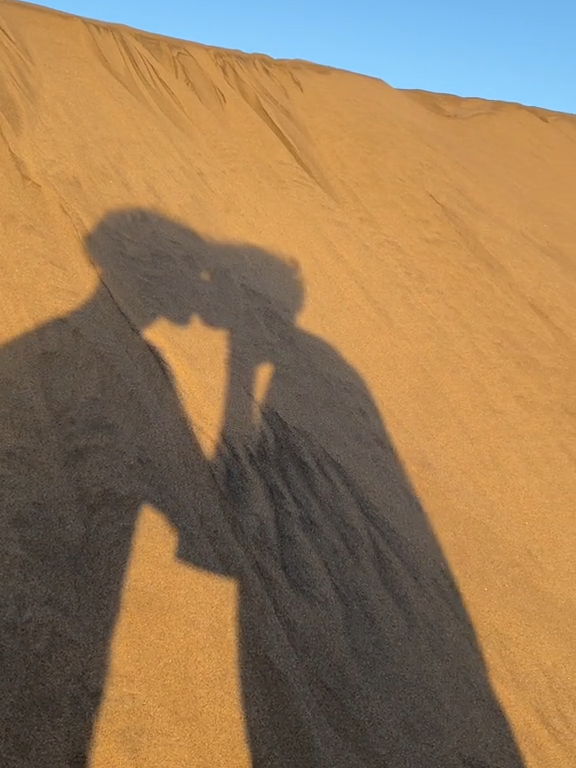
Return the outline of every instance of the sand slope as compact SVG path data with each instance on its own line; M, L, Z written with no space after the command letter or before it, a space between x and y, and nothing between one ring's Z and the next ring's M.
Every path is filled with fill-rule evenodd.
M284 62L172 40L0 0L0 330L2 594L5 695L0 714L6 766L84 766L88 744L91 766L250 766L288 766L573 766L576 760L576 614L574 549L576 542L576 117L515 105L391 88L381 81L299 62ZM82 680L82 697L64 699L71 679Z

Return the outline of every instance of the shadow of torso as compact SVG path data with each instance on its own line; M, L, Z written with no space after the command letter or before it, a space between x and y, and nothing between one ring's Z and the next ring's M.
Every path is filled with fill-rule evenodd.
M240 548L251 560L236 573L241 585L242 684L253 762L259 768L302 766L418 768L517 768L522 764L508 725L493 693L475 635L446 562L369 393L358 374L326 342L298 330L273 353L274 372L257 435L229 431L219 459L220 479L229 501L230 527Z
M91 735L107 671L109 649L138 511L143 503L153 504L179 527L183 509L188 517L214 501L215 487L210 488L211 479L165 367L157 354L130 325L103 293L67 318L57 319L5 346L0 355L0 523L1 577L0 581L2 685L0 724L3 764L12 768L80 768L87 764ZM214 561L202 546L200 520L196 521L195 562L211 570Z

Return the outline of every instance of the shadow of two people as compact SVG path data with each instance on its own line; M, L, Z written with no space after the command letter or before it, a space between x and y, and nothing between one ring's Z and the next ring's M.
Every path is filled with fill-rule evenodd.
M239 580L242 693L253 764L259 768L306 766L340 767L517 768L523 765L506 720L492 690L475 636L444 558L369 393L358 374L324 341L298 328L295 321L305 294L297 267L257 248L208 242L183 226L149 210L111 212L86 238L86 248L101 274L100 287L83 307L7 344L0 357L1 658L0 751L9 768L78 768L87 765L91 738L107 671L109 651L138 510L146 502L166 514L178 532L178 558L197 566ZM222 438L214 462L206 462L179 401L167 366L140 333L159 316L184 326L194 316L229 333L228 385ZM254 372L262 362L272 363L274 372L258 422L254 418Z

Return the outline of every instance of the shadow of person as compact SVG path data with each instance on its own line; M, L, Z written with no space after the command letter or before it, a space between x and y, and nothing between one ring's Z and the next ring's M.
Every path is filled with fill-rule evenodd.
M518 768L522 763L511 730L492 690L474 631L446 562L369 392L358 374L327 343L297 327L295 321L305 295L297 267L256 248L218 245L209 249L201 274L203 288L197 311L206 324L229 331L229 382L222 438L214 465L225 496L235 541L251 562L235 573L240 583L241 663L243 697L253 763L258 768L324 767L338 768ZM257 407L255 386L258 368L264 363L274 367L267 394Z
M107 670L109 649L138 510L145 502L153 505L179 527L184 512L195 531L194 558L202 567L218 570L202 536L202 518L217 505L218 489L185 417L165 364L139 333L159 316L184 325L195 309L189 254L201 242L191 231L148 211L110 213L86 238L87 251L101 272L101 283L86 305L7 344L0 355L0 763L6 768L80 768L87 765L91 736Z
M138 510L146 502L166 514L178 532L178 558L195 566L237 578L240 587L241 677L247 729L255 768L518 768L522 765L510 729L493 693L471 625L422 508L403 471L377 409L359 375L328 344L297 327L295 320L303 302L303 283L295 266L259 249L205 241L185 227L147 210L126 210L108 214L86 238L86 248L101 274L101 285L83 307L7 344L0 353L0 748L6 768L81 768L87 764L91 735L107 671L109 649ZM222 438L212 465L203 458L163 361L140 333L159 316L183 325L196 313L208 324L229 331L229 381ZM272 380L259 410L255 407L256 374L263 363L273 367Z

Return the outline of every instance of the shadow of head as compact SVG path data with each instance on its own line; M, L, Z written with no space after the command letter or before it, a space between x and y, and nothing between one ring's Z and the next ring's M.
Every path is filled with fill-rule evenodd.
M112 212L103 217L85 239L86 250L99 271L102 281L123 311L140 329L163 317L178 325L187 325L195 314L207 325L237 333L242 332L268 335L280 327L293 324L304 302L304 290L300 270L296 262L283 259L262 249L246 245L211 241L200 236L189 227L151 210L132 208Z
M90 257L97 267L102 281L123 311L138 327L142 328L163 317L179 325L187 325L196 310L196 287L199 273L194 270L195 261L191 256L202 249L203 240L190 229L153 211L141 209L125 209L108 213L85 238L85 247Z

